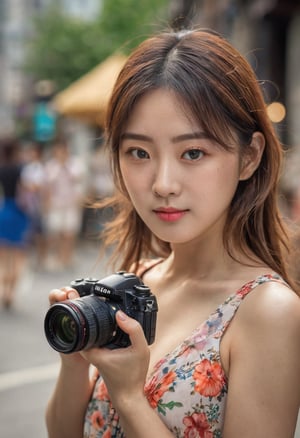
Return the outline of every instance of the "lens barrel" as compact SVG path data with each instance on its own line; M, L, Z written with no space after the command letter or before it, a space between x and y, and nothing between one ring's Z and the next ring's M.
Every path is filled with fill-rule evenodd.
M52 305L48 311L45 318L44 325L45 334L48 342L52 348L61 353L70 353L95 347L101 347L112 342L117 331L115 316L116 311L119 310L119 306L108 303L101 298L93 295L66 301Z

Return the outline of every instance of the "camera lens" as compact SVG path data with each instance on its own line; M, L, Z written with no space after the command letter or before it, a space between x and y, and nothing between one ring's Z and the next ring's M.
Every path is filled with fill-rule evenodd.
M117 328L115 320L115 314L119 307L106 302L102 298L95 296L84 296L86 297L66 301L52 305L46 315L44 325L46 337L51 347L60 352L65 353L70 353L94 347L99 347L104 346L112 341L117 332Z
M54 325L57 329L56 331L56 335L62 342L66 343L70 343L74 342L74 339L76 339L77 332L76 328L76 324L73 318L69 315L62 313L64 312L59 313L59 311L56 316L56 322L55 320Z

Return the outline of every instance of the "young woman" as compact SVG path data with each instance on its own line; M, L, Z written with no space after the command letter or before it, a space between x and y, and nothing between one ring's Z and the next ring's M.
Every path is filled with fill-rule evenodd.
M249 64L226 40L212 32L199 30L157 35L142 43L129 58L116 83L107 114L107 140L111 153L117 190L111 204L117 214L106 230L107 243L114 245L118 268L136 272L156 295L159 307L155 342L148 347L140 324L120 311L115 315L119 327L130 336L131 346L113 350L97 348L62 356L60 376L47 410L48 431L51 438L102 437L151 438L156 437L293 438L300 400L300 301L289 275L287 235L277 206L278 184L281 166L282 150L265 110L265 105L259 85ZM67 287L50 291L50 303L77 297L75 290ZM90 363L97 369L91 378Z

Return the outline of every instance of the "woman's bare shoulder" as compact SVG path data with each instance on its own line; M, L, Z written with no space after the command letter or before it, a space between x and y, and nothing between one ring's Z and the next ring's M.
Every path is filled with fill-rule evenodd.
M229 384L230 390L227 405L227 415L224 435L233 436L232 432L247 424L260 424L260 429L256 431L255 436L286 436L287 431L292 429L298 413L300 399L299 395L300 375L300 298L296 293L283 283L270 281L259 285L245 297L228 331L230 335L226 344L229 350L230 364L228 374L230 379ZM241 405L240 400L240 394L247 394L247 401ZM265 424L264 420L268 417L273 419L273 424Z
M300 362L300 297L291 289L283 283L270 281L258 286L246 296L237 313L232 325L230 333L231 333L232 346L238 347L235 351L247 351L261 351L267 346L272 350L293 352L298 356Z
M256 287L244 300L245 301L241 307L241 317L245 317L246 321L253 321L269 324L275 323L278 324L294 319L296 326L298 322L300 329L300 297L288 285L283 282L273 281L268 281Z

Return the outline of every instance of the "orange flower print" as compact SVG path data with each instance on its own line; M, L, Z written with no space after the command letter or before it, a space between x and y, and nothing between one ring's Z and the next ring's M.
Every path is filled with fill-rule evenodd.
M162 358L159 362L156 363L154 367L154 371L156 371L161 368L164 363L166 362L166 358Z
M112 430L108 429L104 432L103 437L104 438L111 438L111 431Z
M109 400L109 398L107 388L103 380L101 379L98 386L97 391L96 399L97 398L99 400Z
M98 411L94 411L90 418L91 419L92 427L96 430L100 430L104 425L104 420L102 414Z
M241 297L243 297L249 293L253 286L253 282L249 282L247 283L238 290L237 295Z
M209 424L205 413L194 413L190 416L183 417L183 423L186 427L184 434L184 438L213 438L213 434L210 429L210 425Z
M209 361L208 359L204 359L196 366L193 375L195 381L195 385L194 389L202 395L208 397L214 397L220 394L225 381L224 373L219 363L215 361Z
M161 380L159 382L157 376L154 376L148 384L146 384L145 389L145 393L152 408L156 408L160 399L161 399L164 393L168 390L175 379L176 378L176 374L174 371L170 371L164 375L163 376Z

